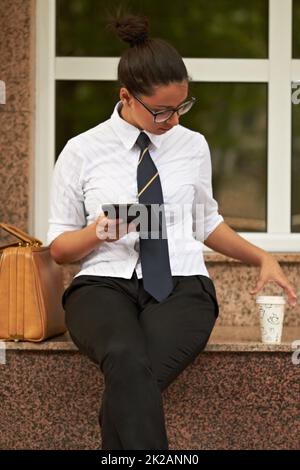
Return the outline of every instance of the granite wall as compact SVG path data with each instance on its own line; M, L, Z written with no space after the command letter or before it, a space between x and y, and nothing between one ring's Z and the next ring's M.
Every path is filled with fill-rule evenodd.
M6 83L6 104L0 105L0 221L16 225L27 232L31 224L33 187L32 178L32 173L34 153L34 132L35 56L35 0L0 0L0 79ZM1 231L0 240L9 238Z

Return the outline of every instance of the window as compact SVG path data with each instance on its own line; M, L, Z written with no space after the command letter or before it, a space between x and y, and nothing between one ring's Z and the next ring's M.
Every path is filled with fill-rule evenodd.
M300 17L300 0L250 0L246 2L239 0L194 0L187 3L177 0L170 2L131 0L129 7L131 11L146 14L150 20L150 36L167 39L175 46L183 57L192 79L190 90L198 99L190 113L180 119L181 123L204 134L209 144L212 157L214 194L219 204L220 211L229 225L255 244L271 251L298 251L300 247L300 211L299 184L300 156L299 131L300 107L291 103L291 83L300 80L300 42L296 32ZM106 13L120 4L120 0L38 0L38 60L37 89L38 112L44 119L37 119L37 171L45 189L49 177L49 170L68 139L110 117L114 106L119 97L116 72L120 54L127 46L104 29ZM47 226L47 218L42 208L37 181L35 210L36 230L43 239ZM45 169L45 143L41 142L43 136L47 143L47 165Z
M268 58L268 0L214 0L210 2L206 0L191 0L187 2L176 0L161 2L161 0L131 0L129 4L132 11L147 15L150 19L150 34L154 37L160 37L171 42L180 52L183 57L222 58ZM56 0L56 52L57 56L90 57L111 57L120 56L125 47L121 42L105 29L106 12L121 4L121 0Z
M56 146L55 159L57 158L69 138L92 127L109 118L112 113L114 104L119 100L118 88L115 81L62 80L56 80L56 87Z
M293 139L292 140L292 219L291 224L292 228L292 232L300 232L300 83L294 88L295 96L295 104L293 104L293 108L292 121L293 121L292 132Z
M299 33L300 17L300 1L298 0L293 0L293 58L297 58L300 59L300 37Z

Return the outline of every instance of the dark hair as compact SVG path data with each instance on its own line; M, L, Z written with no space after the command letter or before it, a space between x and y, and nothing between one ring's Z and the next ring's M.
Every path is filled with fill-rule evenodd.
M126 87L130 93L141 94L151 96L154 92L154 87L160 85L167 85L173 82L181 82L185 80L189 81L189 77L184 63L181 56L173 46L166 41L159 38L150 38L148 34L148 20L146 16L137 16L128 13L122 16L119 9L115 15L110 14L107 23L107 28L115 33L122 40L128 43L131 46L122 53L118 66L118 79L120 86Z

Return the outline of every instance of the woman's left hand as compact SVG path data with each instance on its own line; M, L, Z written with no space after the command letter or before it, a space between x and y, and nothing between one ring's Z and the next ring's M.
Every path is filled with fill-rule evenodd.
M284 289L288 297L288 302L293 308L297 302L297 296L292 286L289 282L276 259L270 254L266 254L263 258L260 267L260 273L259 278L255 287L249 294L255 294L261 290L268 281L274 281L280 286Z

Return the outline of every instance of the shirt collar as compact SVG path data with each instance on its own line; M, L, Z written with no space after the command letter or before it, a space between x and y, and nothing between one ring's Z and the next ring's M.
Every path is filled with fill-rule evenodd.
M140 129L133 125L129 123L120 116L119 111L121 109L122 103L120 100L115 106L114 110L111 116L111 124L116 133L126 148L129 150L133 147L141 131ZM159 148L165 135L158 135L151 133L147 131L142 131L147 134L150 139L152 144L154 144L156 148Z

